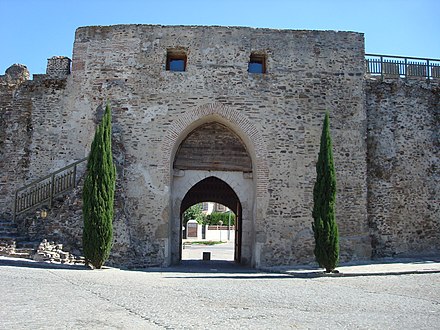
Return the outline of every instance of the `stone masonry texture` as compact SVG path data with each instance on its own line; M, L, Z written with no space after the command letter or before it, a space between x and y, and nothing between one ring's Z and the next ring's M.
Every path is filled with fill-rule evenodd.
M439 89L438 85L429 85L416 82L388 81L384 82L369 80L367 84L368 136L368 210L374 256L389 256L403 254L438 253L440 246L440 211L439 138L440 126Z
M109 263L120 266L165 266L176 262L180 245L180 203L191 186L211 175L225 181L239 196L243 214L242 263L257 267L313 262L314 241L311 226L315 168L324 113L329 110L337 176L337 220L340 232L341 260L367 259L380 256L437 253L440 249L439 188L439 88L437 82L389 80L375 80L365 74L364 37L356 32L276 30L229 27L119 25L82 27L76 31L71 67L68 57L49 58L47 73L27 80L25 67L20 66L0 77L0 216L11 219L15 189L88 155L96 124L101 118L106 102L110 102L113 113L113 149L117 172L113 249ZM54 240L73 250L81 251L81 185L74 192L56 201L45 220L35 219L35 211L16 218L21 231L32 231L33 237ZM203 170L172 168L183 141L191 141L190 146L206 145L217 126L232 137L241 159L251 160L251 168L239 175L240 166L229 163L224 151L218 155L223 165L203 163ZM186 72L175 72L166 70L167 53L186 54ZM251 53L263 54L266 61L266 74L254 74L247 72ZM184 164L191 164L191 148L186 148Z

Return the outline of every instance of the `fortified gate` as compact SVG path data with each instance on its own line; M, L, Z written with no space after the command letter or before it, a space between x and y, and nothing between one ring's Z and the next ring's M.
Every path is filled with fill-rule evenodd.
M29 79L27 69L19 65L11 66L0 79L0 158L0 215L6 221L14 220L19 232L33 240L46 238L63 244L72 251L80 252L82 232L81 189L85 163L97 123L101 120L106 101L110 102L113 118L113 150L117 171L113 248L109 263L119 266L167 266L181 261L182 213L193 204L206 201L218 202L233 210L237 217L235 262L256 267L313 262L314 241L312 229L313 187L316 176L315 170L324 113L330 111L337 181L336 217L340 229L341 260L366 259L383 256L432 254L440 252L439 177L439 62L370 56L365 55L363 34L354 32L277 30L227 27L119 25L77 28L72 58L56 57L49 59L47 73Z

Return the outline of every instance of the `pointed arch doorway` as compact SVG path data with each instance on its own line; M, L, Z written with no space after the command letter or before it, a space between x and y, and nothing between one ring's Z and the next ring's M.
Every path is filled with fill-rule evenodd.
M252 160L247 146L229 123L215 116L209 116L191 125L192 130L181 137L173 159L173 176L171 184L171 196L172 210L170 228L170 264L179 264L182 257L182 214L189 207L200 202L208 201L220 203L232 210L237 215L237 224L234 254L235 261L241 264L252 265L254 242L253 225L255 184L252 173Z
M181 227L183 228L183 212L193 205L203 202L213 202L221 204L230 209L236 216L234 238L234 260L237 264L241 262L241 249L242 207L239 198L233 189L224 181L214 176L210 176L202 180L193 186L186 194L181 203L180 211ZM181 255L179 259L183 259Z

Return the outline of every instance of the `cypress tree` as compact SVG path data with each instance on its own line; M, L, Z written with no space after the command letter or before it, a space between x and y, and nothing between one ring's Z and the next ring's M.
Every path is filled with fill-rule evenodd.
M109 104L107 104L103 118L96 130L87 164L87 169L83 192L83 216L84 220L83 237L83 250L86 261L98 269L100 269L109 256L112 244L113 236L113 229L112 224L114 212L114 202L115 180L116 172L112 157L111 138L111 112Z
M316 260L320 266L326 269L326 272L332 272L337 265L339 258L339 241L338 228L335 217L336 185L336 178L333 158L329 119L328 111L325 115L320 144L320 149L316 168L317 176L313 192L314 202L313 215L314 221L312 225L315 241L315 245L314 252Z

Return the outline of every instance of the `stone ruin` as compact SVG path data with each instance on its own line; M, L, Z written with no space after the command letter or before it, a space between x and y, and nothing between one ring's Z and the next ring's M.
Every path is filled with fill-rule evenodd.
M325 111L330 111L334 153L338 184L336 214L340 232L341 260L367 260L376 257L438 254L440 250L440 223L439 88L438 79L404 79L395 74L374 76L366 72L363 34L352 32L279 30L232 27L118 25L82 27L76 30L72 60L56 56L48 60L47 73L30 79L26 67L14 64L0 79L0 216L9 221L13 219L15 193L17 189L87 156L95 129L107 101L111 104L113 115L113 150L117 171L113 250L109 261L111 265L140 267L173 265L181 261L181 216L186 206L209 199L227 206L237 214L239 226L236 235L235 260L241 264L259 267L313 262L312 198L322 121ZM80 249L82 230L80 191L50 208L46 219L35 219L35 214L16 216L20 233L29 234L29 224L38 221L32 239L60 242L71 251ZM46 242L36 258L70 260L57 246Z

